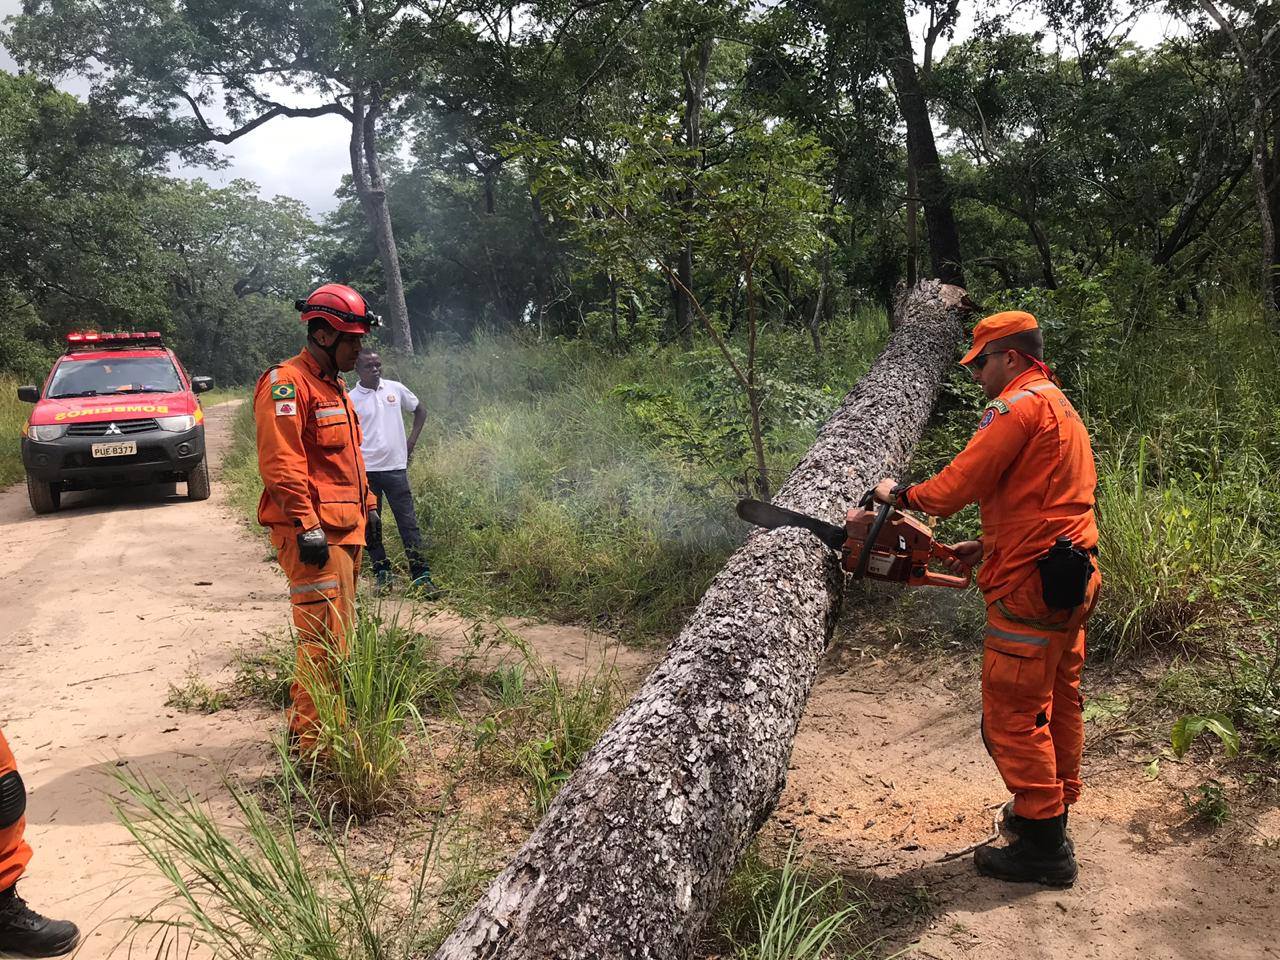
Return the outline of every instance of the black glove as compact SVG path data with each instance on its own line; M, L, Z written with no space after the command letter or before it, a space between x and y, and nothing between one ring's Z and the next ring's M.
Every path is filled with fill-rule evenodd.
M382 536L382 524L379 511L376 509L371 509L367 511L366 524L366 546L372 543L377 543L381 542Z
M329 546L324 531L320 526L311 530L298 534L296 538L298 546L300 560L305 564L322 567L327 564L329 557Z

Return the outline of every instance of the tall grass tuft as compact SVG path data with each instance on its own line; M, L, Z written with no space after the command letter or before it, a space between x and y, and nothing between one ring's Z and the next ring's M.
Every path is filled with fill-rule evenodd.
M837 956L851 960L870 955L867 951L844 942L849 928L862 918L861 899L851 899L838 878L817 880L805 868L793 841L782 866L769 866L754 847L748 850L732 877L717 916L719 932L732 946L734 960L815 960Z
M159 943L179 946L183 939L207 949L216 957L234 960L397 960L415 955L417 933L429 913L428 883L440 836L432 830L422 848L412 851L422 865L405 890L394 891L386 878L394 855L372 869L357 870L349 862L342 837L325 828L308 833L320 856L305 852L297 823L324 823L323 801L308 788L307 777L281 748L282 777L273 784L271 798L279 816L273 816L261 800L233 782L226 782L234 825L228 825L203 802L120 769L114 774L125 795L116 805L116 815L135 839L142 853L174 888L171 897L136 922L154 929Z
M301 681L317 706L318 726L316 749L308 754L307 765L324 786L332 804L346 814L362 821L388 809L398 798L409 752L405 737L408 733L427 734L419 706L430 694L439 663L426 655L426 638L402 626L396 619L386 620L366 603L361 606L348 638L346 654L329 649L330 669L305 673Z

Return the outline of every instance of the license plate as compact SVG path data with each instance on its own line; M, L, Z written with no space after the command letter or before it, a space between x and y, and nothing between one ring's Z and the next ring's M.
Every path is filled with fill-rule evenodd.
M92 456L96 458L134 455L137 451L136 440L126 442L104 443L96 443L92 445Z

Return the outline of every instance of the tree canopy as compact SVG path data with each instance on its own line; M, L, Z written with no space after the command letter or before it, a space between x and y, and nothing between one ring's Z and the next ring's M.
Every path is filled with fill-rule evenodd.
M384 334L400 348L492 328L601 339L617 349L748 331L749 321L809 328L819 350L823 325L842 312L889 302L899 284L943 272L962 278L977 299L1059 301L1066 312L1105 308L1125 330L1142 329L1168 310L1191 316L1222 289L1275 293L1274 225L1280 209L1275 91L1280 23L1270 4L1170 1L1159 7L1179 28L1153 47L1129 37L1139 7L1111 0L1041 0L1031 21L996 3L693 3L688 0L550 0L534 3L270 3L218 0L101 6L77 0L34 0L7 23L6 42L26 72L0 82L5 189L0 215L5 295L27 324L4 358L7 367L28 363L73 322L159 325L178 332L184 347L225 367L226 337L260 355L237 311L273 316L320 278L351 281L386 311L403 298L405 327ZM173 180L171 163L218 165L217 145L249 136L276 117L329 113L351 120L352 174L334 186L338 204L318 227L299 204L259 198L241 181L219 190ZM804 210L774 191L769 241L747 267L726 248L724 205L757 174L734 166L756 156L781 169L806 154ZM90 83L88 101L60 92L51 84L73 74Z

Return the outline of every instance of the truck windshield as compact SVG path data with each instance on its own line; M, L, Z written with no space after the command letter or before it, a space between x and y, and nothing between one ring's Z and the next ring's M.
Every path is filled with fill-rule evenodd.
M136 358L104 358L92 360L65 360L59 364L47 393L48 398L61 398L121 394L182 391L183 387L172 362L166 354L152 357Z

